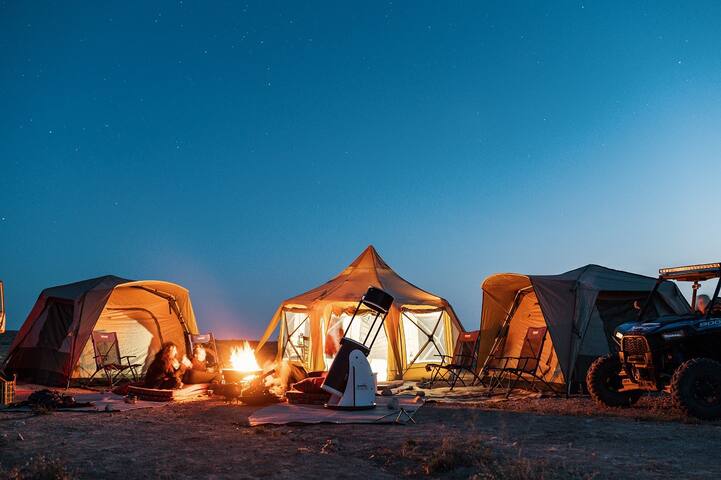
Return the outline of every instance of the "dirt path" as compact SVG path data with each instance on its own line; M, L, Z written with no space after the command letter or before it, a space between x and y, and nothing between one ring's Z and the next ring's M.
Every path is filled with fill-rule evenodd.
M276 478L396 478L405 474L431 473L434 477L465 478L477 472L487 472L486 478L573 478L586 475L591 478L721 478L721 468L710 446L721 444L721 427L715 424L691 424L674 421L641 421L635 418L547 414L450 406L426 406L417 414L418 425L378 425L246 427L246 418L253 408L208 401L124 413L60 413L36 416L0 412L0 461L5 468L21 464L37 454L60 458L81 478Z

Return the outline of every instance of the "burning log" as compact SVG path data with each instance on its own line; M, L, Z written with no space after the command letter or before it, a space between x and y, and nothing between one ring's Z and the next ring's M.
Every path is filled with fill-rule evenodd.
M225 384L219 387L217 392L229 401L238 400L249 405L260 405L279 402L281 397L273 392L275 383L274 379L276 372L275 368L263 372L257 362L254 351L246 340L241 348L236 347L232 350L230 360L232 368L223 369L222 372Z
M256 377L249 382L249 386L241 391L240 401L248 405L263 405L271 403L277 403L280 401L280 397L272 392L266 379L275 375L275 369L272 369Z

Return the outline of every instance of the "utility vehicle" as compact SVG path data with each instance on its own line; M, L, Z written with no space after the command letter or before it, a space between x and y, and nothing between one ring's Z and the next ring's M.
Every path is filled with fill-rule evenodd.
M586 378L589 393L596 402L609 406L619 407L632 405L646 392L666 391L671 394L674 404L688 415L707 420L721 418L721 301L718 297L721 286L721 262L660 269L657 283L639 313L638 322L624 323L615 329L613 335L620 352L599 358L591 365ZM643 321L653 298L661 284L668 280L693 282L691 309L687 314L661 316L650 321ZM701 282L719 278L709 303L702 312L697 309L698 291Z

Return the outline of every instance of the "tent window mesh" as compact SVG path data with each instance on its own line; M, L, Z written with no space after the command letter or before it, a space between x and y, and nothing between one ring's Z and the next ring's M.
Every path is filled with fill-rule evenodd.
M376 314L369 312L361 312L356 317L351 326L350 332L347 329L353 315L343 313L339 316L332 314L325 337L324 351L325 365L328 369L339 348L339 341L345 335L349 338L361 342L367 337ZM388 342L385 327L381 328L368 356L372 371L376 373L379 381L387 380L388 360ZM374 336L379 327L380 317L369 337L369 342Z
M300 362L307 366L310 361L310 326L308 314L295 312L284 312L283 317L285 324L285 336L283 346L283 358L292 361Z
M441 361L441 355L446 355L445 338L446 334L443 319L443 311L423 313L404 310L402 314L405 350L407 369L414 364L436 362Z

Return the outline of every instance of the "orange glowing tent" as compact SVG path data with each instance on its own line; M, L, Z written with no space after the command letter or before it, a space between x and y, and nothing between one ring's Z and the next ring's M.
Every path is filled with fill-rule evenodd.
M93 331L117 332L120 355L133 356L133 363L144 364L143 373L163 342L172 341L177 344L181 354L187 353L187 335L197 333L197 326L188 291L179 285L162 281L133 281L109 275L43 290L13 342L5 362L5 372L17 374L20 379L46 385L64 385L72 378L87 378L95 372L95 362L91 336Z
M394 296L394 302L386 319L384 331L379 335L368 357L373 371L377 373L379 380L394 379L418 379L428 376L424 366L429 363L438 363L441 355L452 355L457 337L463 328L450 304L444 299L421 289L402 278L385 263L373 246L368 246L354 261L337 276L321 286L285 301L278 308L259 343L259 349L279 327L277 361L285 360L302 365L309 371L328 369L336 351L338 340L345 332L358 301L370 285L379 288ZM363 339L374 316L370 311L361 311L347 334L350 338Z

